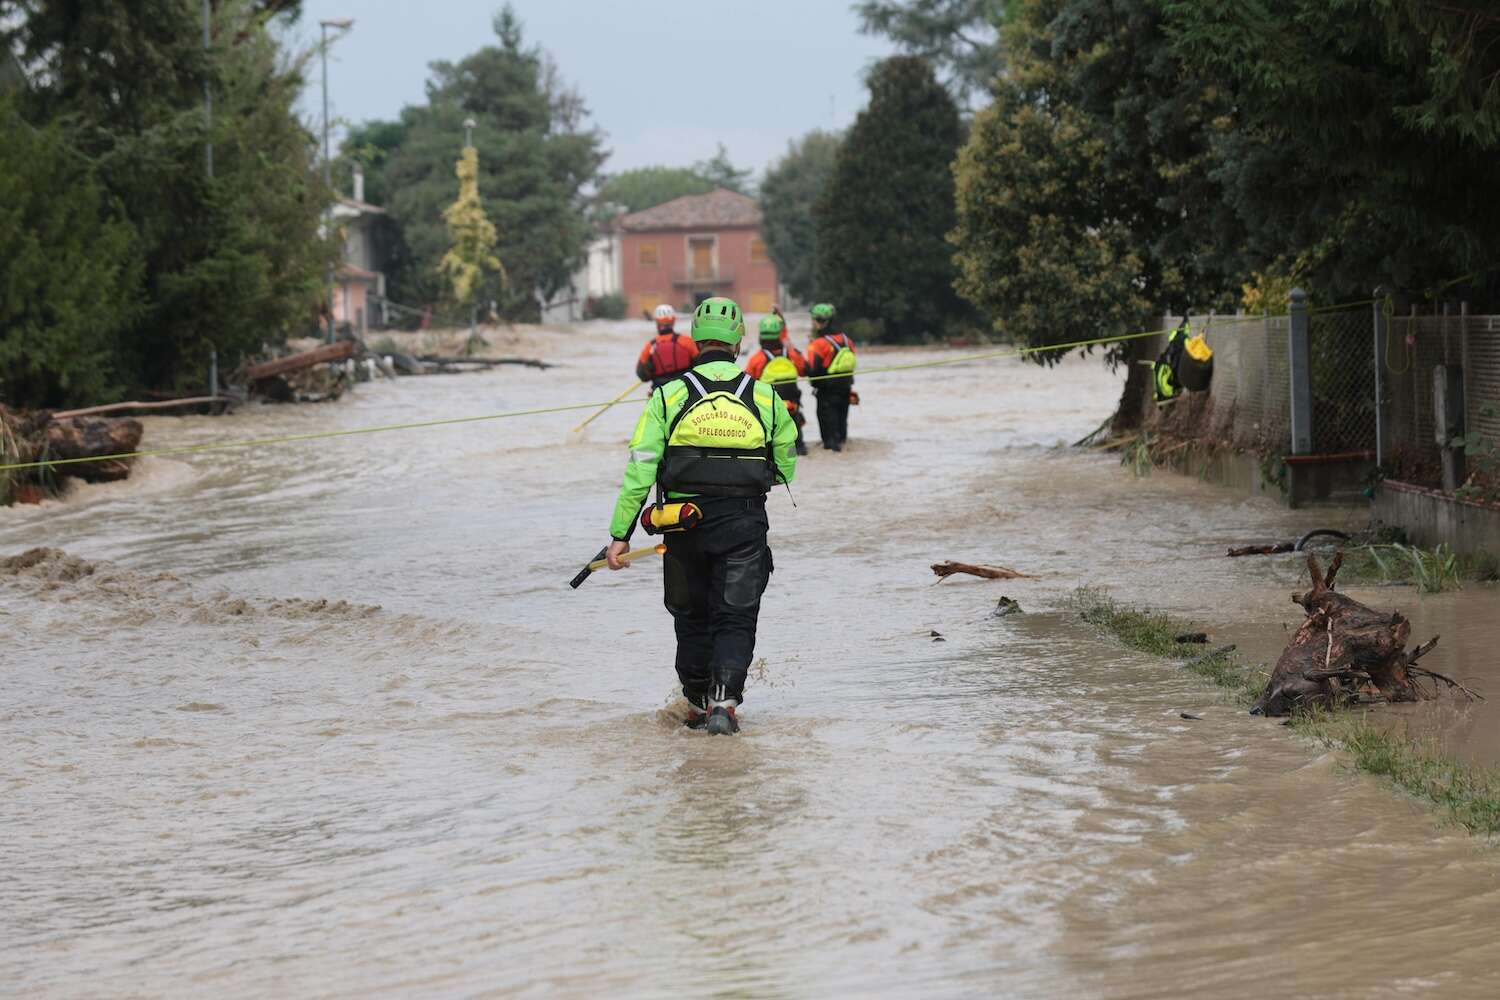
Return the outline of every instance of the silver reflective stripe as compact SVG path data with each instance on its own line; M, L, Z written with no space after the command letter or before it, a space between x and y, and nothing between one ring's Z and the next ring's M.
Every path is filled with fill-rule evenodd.
M691 371L684 373L683 378L691 383L700 395L706 397L707 393L703 385Z
M657 452L641 449L639 450L631 450L630 455L632 460L637 462L652 461L658 460Z
M742 395L752 380L750 376L746 373L735 389L735 395Z

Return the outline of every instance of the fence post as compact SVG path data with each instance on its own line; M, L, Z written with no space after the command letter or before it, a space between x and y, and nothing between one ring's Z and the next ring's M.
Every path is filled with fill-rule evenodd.
M1377 468L1384 469L1386 462L1386 441L1387 405L1382 346L1389 338L1388 319L1385 312L1385 289L1377 286L1374 291L1373 319L1374 341L1374 376L1375 448Z
M1309 324L1306 293L1298 287L1290 292L1289 313L1289 344L1291 454L1298 455L1310 454L1312 450L1313 432Z

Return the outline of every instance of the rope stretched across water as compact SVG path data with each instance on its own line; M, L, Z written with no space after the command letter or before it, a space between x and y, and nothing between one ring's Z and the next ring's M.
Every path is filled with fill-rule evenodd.
M447 426L592 409L606 410L624 402L623 396L611 401L578 403L469 416L230 441L131 451L99 456L40 460L22 463L0 464L0 472L149 457L171 456L243 448L260 448L345 437ZM1161 335L1162 330L1153 330L1038 347L1014 347L988 352L902 364L864 368L855 373L861 377L871 375L973 363L1057 351L1067 351L1130 341ZM1216 321L1216 325L1263 321L1264 317L1230 317ZM850 376L808 376L809 383Z

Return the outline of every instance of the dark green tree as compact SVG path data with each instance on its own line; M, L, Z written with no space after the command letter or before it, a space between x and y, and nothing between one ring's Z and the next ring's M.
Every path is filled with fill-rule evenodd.
M609 176L600 188L596 200L597 204L612 206L628 212L640 211L686 195L704 194L713 190L715 184L690 168L650 166L623 171Z
M183 387L201 383L209 350L217 348L225 364L294 328L311 327L323 273L336 249L318 233L327 194L313 168L310 139L292 109L302 85L301 62L284 57L267 23L276 11L248 0L224 0L215 9L212 49L204 52L199 6L186 0L142 0L134 4L79 4L63 0L0 1L0 22L11 26L9 38L35 73L23 100L24 113L31 122L63 121L72 146L95 163L95 178L132 224L143 283L144 305L120 333L114 353L119 383L132 387ZM202 107L205 84L216 94L213 128L207 130ZM213 142L215 174L210 179L204 166L204 145Z
M35 128L21 118L11 100L0 94L0 245L6 249L0 256L0 400L32 406L52 407L108 401L119 394L114 352L119 335L141 311L140 270L134 258L134 232L95 181L88 160L69 147L58 127Z
M997 328L1035 347L1138 331L1166 312L1226 305L1241 270L1232 253L1214 253L1204 238L1228 214L1209 170L1210 128L1223 108L1211 89L1183 71L1172 53L1156 0L1027 0L1004 32L1010 70L995 86L993 103L980 112L957 168L958 225L954 232L963 295L994 319ZM1057 361L1059 353L1032 354L1040 362Z
M393 155L406 142L408 130L404 122L375 120L349 127L334 166L333 174L336 191L345 194L352 192L352 176L354 164L358 164L364 172L365 201L376 206L385 206L390 195L386 177L386 170Z
M437 302L443 289L436 267L450 244L442 213L457 194L451 166L463 147L465 118L475 119L472 138L481 166L479 185L486 213L501 233L496 253L506 264L508 282L492 279L478 296L498 300L502 314L511 319L534 319L538 314L537 292L549 297L566 284L592 234L581 191L594 181L603 158L598 132L584 126L585 110L580 99L562 84L554 67L539 49L524 42L521 23L508 5L493 19L497 42L456 63L434 62L424 105L404 108L400 120L406 136L391 154L383 176L388 208L399 225L409 258L392 277L392 298L413 303Z
M1214 78L1226 92L1231 109L1215 136L1212 170L1233 213L1230 226L1207 233L1219 250L1240 246L1251 268L1294 279L1328 302L1364 298L1376 284L1415 292L1430 291L1457 277L1484 271L1464 288L1449 291L1479 301L1500 302L1494 265L1500 262L1500 203L1493 197L1495 149L1500 145L1500 20L1489 5L1396 0L1165 0L1174 53L1187 67Z
M862 0L854 5L863 33L885 35L905 53L920 57L940 68L951 91L961 103L985 94L1005 65L1000 30L1020 5L1019 0Z
M815 130L790 143L786 154L768 170L759 191L763 215L762 234L782 281L792 296L808 303L816 296L817 230L814 210L832 174L841 139L837 135Z
M751 170L736 167L731 161L723 144L719 142L714 156L707 160L696 163L693 168L693 172L707 181L715 188L721 188L749 195L754 195L754 187Z
M878 63L869 75L870 102L853 123L836 155L833 172L816 207L817 299L832 301L845 319L871 322L868 334L898 340L917 340L941 334L966 311L953 289L954 267L945 235L954 225L954 183L951 165L963 137L957 106L923 59L900 55Z

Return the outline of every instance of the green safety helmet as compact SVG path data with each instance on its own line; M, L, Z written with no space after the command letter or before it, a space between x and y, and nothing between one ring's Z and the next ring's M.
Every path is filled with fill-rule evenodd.
M835 315L835 309L833 305L828 303L820 303L814 305L811 310L811 315L814 320L827 321L831 321Z
M761 318L759 326L760 340L779 340L781 334L785 328L784 320L778 315L772 314Z
M745 330L742 313L736 302L726 297L711 297L700 303L694 314L691 330L691 337L695 342L714 341L737 345L742 338Z

